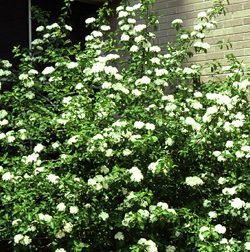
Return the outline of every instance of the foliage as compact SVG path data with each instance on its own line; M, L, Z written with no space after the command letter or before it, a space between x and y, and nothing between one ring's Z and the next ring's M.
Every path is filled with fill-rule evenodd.
M112 14L110 10L102 9L97 18L86 19L86 23L95 29L86 38L86 49L82 50L79 44L72 44L68 37L72 27L62 23L37 27L38 38L33 41L31 52L15 50L20 59L18 73L14 72L9 62L2 60L0 72L3 87L0 96L0 142L2 154L0 158L1 181L0 240L7 240L13 245L14 251L118 251L122 252L131 251L216 251L221 252L250 250L249 211L249 159L250 155L249 132L249 105L246 92L249 88L249 77L235 57L228 55L228 66L213 65L212 70L224 75L224 79L212 77L207 81L202 81L201 74L204 66L188 63L187 59L197 52L206 53L210 46L205 41L206 34L215 26L215 17L225 11L222 1L215 1L214 7L198 14L197 23L192 31L183 28L181 19L176 19L171 23L177 30L177 43L166 45L166 52L154 44L155 35L150 27L157 24L157 18L150 13L151 0L144 0L133 6L122 4L116 9L118 22L116 31L112 31L105 16ZM11 88L5 90L7 80L12 82Z

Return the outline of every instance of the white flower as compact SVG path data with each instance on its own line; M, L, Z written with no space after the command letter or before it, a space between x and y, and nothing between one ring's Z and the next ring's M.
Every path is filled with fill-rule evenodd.
M185 40L189 38L189 35L187 34L182 34L180 37L180 39Z
M129 41L130 38L129 35L123 33L121 36L120 40L123 41Z
M87 18L85 21L86 24L90 24L96 21L97 20L93 17L89 17L91 18Z
M245 152L250 152L250 146L246 145L242 146L241 145L241 150Z
M172 24L183 24L183 20L181 19L176 19L172 21Z
M169 245L166 247L166 251L164 252L175 252L176 250L175 246Z
M126 150L123 150L123 155L125 156L129 156L132 152L132 151L128 149L124 149Z
M142 5L143 4L139 3L137 4L136 4L133 6L132 7L134 11L140 9L140 8Z
M145 84L149 84L151 81L151 79L147 76L143 76L143 77L135 81L135 85Z
M144 123L140 121L136 121L134 124L134 127L138 129L140 129L144 127Z
M155 130L155 125L151 123L146 123L145 126L146 129L149 130Z
M149 49L150 52L160 52L161 50L162 49L158 46L151 46Z
M198 13L197 17L200 18L202 18L207 17L207 13L205 11L201 11L203 12Z
M130 48L130 52L137 52L139 49L139 47L135 45L134 45Z
M59 203L56 207L58 211L63 211L61 212L65 211L66 207L67 206L63 203Z
M17 219L13 221L12 220L12 224L13 226L18 225L18 223L22 222L22 220L21 219Z
M228 148L232 148L233 146L233 141L227 141L225 145L227 149Z
M143 179L143 175L140 170L136 167L132 167L129 171L130 175L131 173L130 179L135 182L139 182Z
M61 238L65 237L65 233L61 230L59 231L55 234L56 239L57 238L58 239L63 239Z
M51 183L55 184L58 183L59 178L60 177L54 174L50 174L47 176L47 181L48 179Z
M144 30L144 28L145 30L147 26L144 24L141 24L134 26L134 31L136 32L140 32Z
M8 136L7 139L8 142L10 143L15 141L15 137L13 136Z
M63 230L67 233L70 233L71 232L73 228L73 224L69 222L70 223L65 223L64 228L63 226Z
M31 154L26 157L26 161L25 162L26 164L34 162L36 162L39 157L39 154L37 153L33 153Z
M46 222L50 222L52 220L52 216L48 215L49 214L45 214L39 213L41 214L38 214L39 219Z
M217 218L217 213L214 211L210 211L208 214L209 218L214 219L212 218Z
M73 214L77 214L79 212L79 208L76 206L70 206L70 213Z
M54 251L56 252L66 252L66 250L62 248L59 248Z
M222 177L221 176L218 180L218 183L222 185L223 184L227 181L227 179Z
M79 90L83 88L83 84L81 83L77 83L75 87L75 89Z
M36 29L37 33L38 32L44 31L45 27L43 26L38 26Z
M68 25L65 25L65 29L69 31L72 31L72 27Z
M137 97L141 95L142 93L140 90L136 89L134 89L134 91L133 89L131 93L136 96L137 96Z
M245 156L245 153L242 151L236 151L235 154L237 158L241 158Z
M146 38L144 36L140 35L136 37L135 37L134 41L137 43L138 43L144 40Z
M49 30L50 30L58 28L60 28L60 26L56 23L54 23L45 27Z
M200 185L203 185L204 184L203 180L196 176L191 176L193 177L186 177L185 182L186 184L192 187Z
M204 42L197 41L194 43L194 47L199 48L201 48L207 50L211 47L210 46L208 43Z
M55 149L59 147L60 146L58 142L54 142L56 143L52 143L52 148Z
M112 83L110 82L104 82L102 85L102 89L110 89L112 87Z
M102 37L103 36L102 32L94 30L91 34L94 36L92 37L99 38L97 37Z
M78 65L78 63L76 62L69 62L71 63L67 63L66 66L68 69L72 69L77 67Z
M246 242L244 245L246 250L250 250L250 242Z
M127 22L130 24L135 24L136 23L136 19L130 18L128 18Z
M28 74L33 75L39 74L38 73L38 71L34 69L32 69L28 71Z
M126 17L130 14L129 13L125 11L120 11L118 15L119 18Z
M22 234L18 234L14 236L14 241L17 245L24 237Z
M29 245L32 241L30 237L26 235L23 237L23 241L24 245Z
M68 140L68 144L70 145L76 143L78 141L78 137L80 136L77 135L72 137Z
M8 181L13 179L14 177L14 175L9 172L7 172L2 175L2 180L4 181Z
M108 219L109 218L109 214L103 211L99 214L99 218L100 218L104 221Z
M164 202L159 202L158 201L157 206L162 208L162 210L168 210L169 208L168 204Z
M151 240L146 240L145 238L141 238L138 242L138 244L143 245L145 245L146 246L145 251L146 252L158 252L158 250L156 244Z
M232 199L231 202L231 206L236 209L240 209L245 207L245 205L246 205L244 201L239 198L234 198L236 199Z
M51 66L47 67L42 71L43 76L44 75L47 75L53 73L55 70L55 68Z
M112 149L107 149L105 153L105 155L106 157L110 157L114 155L112 154L114 154Z
M198 24L194 26L194 30L197 31L201 31L203 28L204 27L200 24Z
M124 236L122 232L119 232L115 234L114 239L119 240L124 240Z
M100 29L103 31L107 31L111 29L111 27L107 25L101 25Z
M44 148L45 147L41 144L37 144L34 148L34 152L36 153L40 153Z
M85 38L85 41L90 41L94 39L95 38L91 35L87 35Z
M226 227L221 225L222 224L217 224L214 228L215 231L220 234L224 234L226 231Z
M222 193L226 195L227 194L232 195L236 194L236 188L234 187L230 187L232 188L224 188L222 191Z

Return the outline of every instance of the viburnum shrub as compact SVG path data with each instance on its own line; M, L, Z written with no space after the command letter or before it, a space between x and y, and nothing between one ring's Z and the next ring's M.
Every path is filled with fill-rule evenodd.
M212 7L206 11L199 13L193 30L184 29L181 19L174 20L171 25L177 29L177 42L161 48L154 43L155 36L152 27L158 24L157 18L150 14L152 0L144 0L134 5L122 4L116 9L117 19L117 30L111 30L107 17L112 14L105 3L97 17L87 19L85 23L94 29L86 38L85 50L78 44L73 44L68 38L72 28L61 19L59 23L37 27L38 38L33 41L31 51L14 50L20 60L18 70L14 71L8 61L1 60L0 129L0 147L1 197L0 220L1 244L8 242L14 251L118 251L122 252L159 251L196 251L233 252L250 250L249 214L250 210L249 172L250 142L249 134L250 120L250 107L246 96L250 86L249 76L240 62L232 55L227 55L228 65L213 63L211 76L204 82L201 77L204 65L189 63L188 59L198 52L206 53L210 46L205 40L207 33L216 26L215 18L224 12L223 1L214 1Z

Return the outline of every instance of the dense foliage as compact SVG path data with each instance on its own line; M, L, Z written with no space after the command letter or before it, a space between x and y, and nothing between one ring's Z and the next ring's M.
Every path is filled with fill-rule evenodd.
M32 42L32 51L14 50L20 60L19 70L15 72L8 61L2 60L0 68L1 83L0 106L0 144L1 148L0 165L1 178L0 241L8 241L15 251L121 251L167 251L200 251L233 252L250 250L249 214L250 210L249 171L250 144L249 133L250 119L247 93L250 86L248 74L233 55L228 55L228 66L213 63L213 74L206 82L201 79L203 65L187 63L194 53L206 53L210 46L205 42L206 34L216 26L215 18L225 10L222 1L213 1L213 7L199 14L193 30L182 28L182 20L177 19L172 22L177 31L177 42L161 48L154 43L155 36L152 27L158 24L157 18L150 13L152 0L143 0L136 5L121 4L117 9L117 30L112 31L106 17L112 13L105 4L98 17L86 19L86 23L94 29L86 38L86 48L72 44L68 37L72 28L62 21L37 28L38 38ZM214 73L223 74L221 78L214 77Z

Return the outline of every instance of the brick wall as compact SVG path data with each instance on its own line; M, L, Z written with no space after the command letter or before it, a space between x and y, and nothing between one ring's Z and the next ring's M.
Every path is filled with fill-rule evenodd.
M226 52L233 52L239 59L244 61L249 67L250 63L250 0L230 0L230 5L227 6L228 12L226 16L221 16L218 20L218 28L209 34L206 41L212 45L216 43L216 41L223 40L230 40L232 44L232 50ZM161 17L159 18L160 24L157 33L157 42L160 44L165 43L168 41L174 41L175 37L175 30L171 28L171 21L177 18L183 19L185 27L191 27L194 25L194 21L198 13L205 10L211 6L211 1L199 0L156 0L155 10ZM202 62L218 58L223 59L225 56L225 51L220 51L216 46L212 46L207 55L201 54L195 57L194 60Z

